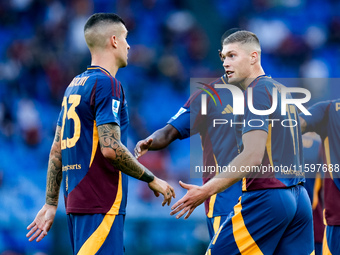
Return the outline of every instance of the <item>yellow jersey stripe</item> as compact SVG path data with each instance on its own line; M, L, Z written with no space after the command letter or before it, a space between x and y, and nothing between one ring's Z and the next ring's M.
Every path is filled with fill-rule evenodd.
M91 158L89 167L91 167L92 163L93 163L94 157L96 153L98 145L98 140L99 140L97 127L96 125L96 121L94 121L93 133L92 150Z
M224 84L228 84L225 79L226 79L225 76L222 76L222 80Z
M214 245L215 244L220 233L222 229L222 227L221 225L214 237L212 244Z
M245 225L245 224L241 211L242 209L241 198L240 201L234 208L234 216L232 217L232 221L233 233L236 244L237 245L239 250L242 255L263 255L262 251L260 249L250 234Z
M313 198L312 209L314 210L317 206L319 202L318 194L321 188L322 184L321 178L320 177L320 173L317 173L316 176L314 185L313 194Z
M218 216L214 218L213 228L214 230L214 234L216 234L220 226L221 218L221 216Z
M122 200L122 174L119 170L119 180L117 193L116 198L111 208L107 213L108 214L118 215L118 214Z
M206 253L205 255L211 255L211 249L209 249Z
M246 181L246 177L245 176L242 180L242 191L247 191Z
M287 105L286 107L287 113L288 111L289 121L290 129L292 137L294 150L294 155L297 155L295 145L296 144L295 141L294 130L291 117L290 118L291 110L290 110L291 108L289 107L293 107L294 109L294 106L290 105L291 106Z
M213 216L213 211L216 199L217 194L215 194L210 197L209 206L209 210L207 216L208 218L212 218Z
M77 254L78 255L92 255L96 254L99 249L100 249L107 237L113 224L116 215L105 215L104 219L95 231L86 241L82 246Z
M329 137L326 137L324 141L325 153L327 163L328 167L331 163L330 149L329 142ZM331 171L328 171L332 179L333 179L333 175Z
M214 207L216 199L217 194L215 194L210 197L209 206L209 210L207 216L207 217L212 218L213 216ZM218 164L215 156L213 153L213 157L215 162L216 167L216 171L215 175L218 175L218 170L217 172L218 166Z
M326 232L327 227L326 227L324 232L323 243L322 251L322 255L332 255L332 254L329 249L327 241Z
M273 165L272 152L272 145L271 141L272 133L272 124L269 124L268 129L268 136L266 144L267 153L268 155L269 161L271 165L271 166L275 166Z
M90 70L99 69L109 76L111 76L111 74L107 72L107 71L100 67L91 67L86 69Z

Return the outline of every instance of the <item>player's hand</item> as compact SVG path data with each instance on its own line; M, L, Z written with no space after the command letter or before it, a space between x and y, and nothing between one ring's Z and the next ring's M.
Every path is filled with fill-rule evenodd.
M29 238L29 241L33 241L35 238L37 242L39 242L46 236L52 225L54 220L57 208L57 206L53 206L51 205L45 204L40 211L39 211L34 220L27 228L27 230L30 230L26 235L27 238Z
M173 215L179 212L181 212L175 217L178 219L182 217L185 213L187 213L184 219L188 219L191 214L195 209L198 205L202 204L209 196L202 188L202 187L194 185L186 184L180 181L179 182L180 186L187 190L187 193L171 207L171 211L170 215Z
M163 206L166 204L170 205L172 197L175 198L175 192L172 186L170 186L167 182L163 180L158 178L155 176L154 180L152 182L148 183L150 189L153 190L154 193L157 198L159 195L159 193L163 194L164 198L164 202L163 200L162 205Z
M134 152L136 158L138 159L148 151L152 143L153 139L151 138L147 139L145 139L138 142L135 147Z

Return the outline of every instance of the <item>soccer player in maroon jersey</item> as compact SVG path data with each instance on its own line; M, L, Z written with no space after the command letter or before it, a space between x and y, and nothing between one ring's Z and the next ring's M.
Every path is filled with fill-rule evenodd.
M306 173L306 180L305 187L311 200L312 207L313 213L313 222L315 251L315 255L322 255L322 246L324 230L323 217L323 209L324 205L323 196L324 191L323 182L323 175L322 171L313 170ZM304 153L304 165L309 168L314 168L323 163L322 154L322 147L320 137L315 133L310 132L303 135L302 137Z
M340 254L340 244L339 240L340 236L340 185L340 175L339 171L340 165L340 137L339 133L340 125L340 99L332 100L320 102L312 106L308 109L312 115L308 116L302 113L300 114L301 128L302 132L315 132L320 135L323 143L324 151L324 162L327 167L327 171L325 172L324 187L324 221L326 225L322 250L322 254L327 255L336 254Z
M98 13L91 16L86 23L84 29L85 39L91 53L92 61L87 70L73 79L65 92L59 117L54 141L50 153L47 177L46 202L33 221L28 227L29 231L27 235L30 241L34 240L41 241L47 234L53 223L57 207L61 182L63 182L63 188L70 235L74 254L124 254L123 237L123 229L127 196L128 175L148 183L149 187L158 197L160 192L164 197L163 206L170 203L175 194L173 188L166 182L158 178L136 160L126 147L127 137L128 119L127 104L122 84L114 78L118 69L127 66L127 55L130 47L126 40L128 32L122 19L117 14L103 13Z
M229 166L236 171L225 172L218 175L202 186L191 185L180 182L181 186L188 190L186 195L173 205L171 215L178 213L177 219L186 214L185 218L188 218L195 208L210 196L228 188L243 178L243 193L233 212L222 225L212 240L207 251L207 255L222 254L302 254L309 255L313 253L313 236L312 213L310 202L306 189L303 187L304 179L301 167L303 161L301 132L296 106L289 104L285 114L281 114L281 97L277 96L278 101L276 109L270 111L275 93L279 96L285 87L266 75L261 65L261 50L259 41L256 35L248 31L238 31L228 36L224 41L221 54L224 59L223 65L227 75L229 84L239 85L244 90L245 105L244 115L235 115L236 131L236 137L241 153L233 159ZM249 100L253 102L253 109L261 110L263 114L256 114L250 110ZM292 120L296 121L297 125L284 126L280 123ZM274 124L267 119L275 119L279 121ZM297 171L290 171L290 166L294 166ZM275 171L283 167L286 171ZM263 171L267 168L276 170ZM251 88L252 93L245 90ZM258 121L255 126L253 119ZM287 95L291 100L291 95Z

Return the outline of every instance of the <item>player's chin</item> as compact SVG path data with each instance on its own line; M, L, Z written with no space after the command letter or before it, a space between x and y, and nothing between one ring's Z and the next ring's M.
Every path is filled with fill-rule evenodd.
M120 68L123 68L127 66L129 64L127 63L129 62L125 61L121 63Z
M229 79L228 77L228 84L237 85L239 83L239 79L238 79L234 77L230 77Z

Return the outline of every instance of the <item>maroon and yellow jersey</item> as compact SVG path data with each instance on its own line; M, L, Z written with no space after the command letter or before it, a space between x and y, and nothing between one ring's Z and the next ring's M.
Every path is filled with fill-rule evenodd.
M340 99L332 101L324 101L314 105L308 109L311 114L310 116L299 114L307 123L306 131L313 131L319 134L323 140L324 152L324 163L328 166L329 170L325 174L324 189L325 217L327 225L340 225L340 204L339 202L340 196L340 137L339 133L340 127Z
M257 130L262 130L268 133L264 157L260 166L249 173L243 180L242 190L247 191L276 188L284 188L294 186L305 181L303 169L303 159L302 136L296 106L287 104L285 116L281 112L281 92L285 87L270 77L263 75L258 77L249 85L248 90L244 92L246 106L244 115L235 115L236 131L236 136L239 147L242 152L243 144L242 137L245 133ZM260 115L253 113L250 109L248 97L252 96L253 108L257 110L265 111L269 110L273 106L273 102L276 96L277 102L277 106L273 113ZM287 97L291 99L290 93L287 93ZM252 88L252 94L249 93L249 88Z
M98 66L89 66L85 72L75 77L66 90L63 98L62 107L58 120L58 124L61 128L62 170L63 170L63 187L65 199L66 213L78 213L91 214L95 213L110 214L125 214L127 193L128 177L118 169L113 166L106 160L101 152L98 138L97 127L104 124L113 123L119 126L121 131L121 141L125 146L127 141L127 130L129 122L128 116L127 105L122 85L106 70Z

